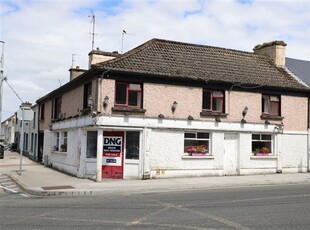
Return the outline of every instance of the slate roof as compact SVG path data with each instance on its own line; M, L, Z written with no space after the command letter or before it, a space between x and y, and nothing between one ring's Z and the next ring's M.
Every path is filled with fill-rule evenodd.
M309 91L307 87L301 84L293 77L282 68L277 68L269 57L248 52L209 46L192 44L159 39L153 39L141 45L114 59L94 65L92 68L105 70L144 74L149 77L153 77L160 76L170 78L182 78L215 82L242 84L248 85L273 87L284 89L304 90Z
M286 67L294 74L298 77L309 86L310 86L310 61L301 60L290 58L286 58Z

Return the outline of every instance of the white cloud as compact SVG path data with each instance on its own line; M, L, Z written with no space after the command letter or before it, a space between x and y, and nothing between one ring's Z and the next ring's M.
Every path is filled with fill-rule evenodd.
M249 51L257 44L273 40L283 40L288 43L287 50L287 56L301 59L310 60L309 32L310 16L310 2L306 0L293 1L233 0L131 0L118 1L106 0L93 0L89 1L77 0L5 0L1 3L1 29L0 40L5 40L5 74L9 79L10 83L23 99L33 102L53 90L61 84L65 84L69 78L68 70L71 65L72 54L76 54L74 65L79 65L83 68L87 68L88 54L91 48L90 30L91 26L89 15L92 9L96 16L96 27L95 46L106 51L121 50L122 30L126 29L127 33L124 38L124 50L126 51L154 37ZM3 118L9 117L14 111L18 110L19 101L9 88L4 86Z

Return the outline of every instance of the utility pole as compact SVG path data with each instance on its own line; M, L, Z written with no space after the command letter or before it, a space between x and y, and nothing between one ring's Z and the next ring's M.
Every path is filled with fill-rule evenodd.
M7 78L5 78L3 79L15 94L22 103L21 102L20 108L17 112L17 117L21 123L20 142L20 163L18 175L22 175L22 160L24 148L24 135L25 135L24 131L24 127L25 121L29 121L33 120L34 114L34 113L31 108L31 106L32 104L28 102L24 102L21 98L12 87L8 82Z
M4 41L0 41L1 45L1 48L2 52L1 50L0 67L0 136L2 136L2 128L1 124L2 120L2 106L3 90L3 81L4 77L3 73L4 71Z
M18 109L17 116L21 123L21 127L20 142L20 158L19 175L22 175L22 159L24 148L25 141L24 140L25 135L24 130L24 126L26 121L29 121L33 119L34 114L31 108L31 103L27 102L22 102L21 106L19 111Z

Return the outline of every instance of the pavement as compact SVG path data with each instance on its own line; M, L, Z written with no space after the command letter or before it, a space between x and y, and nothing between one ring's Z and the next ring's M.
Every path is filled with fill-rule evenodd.
M137 193L167 192L172 191L211 189L231 188L255 186L261 186L305 184L310 184L310 173L273 174L263 175L230 176L214 177L171 178L167 179L131 180L102 179L102 182L97 182L87 179L81 179L58 171L35 162L26 157L22 157L22 170L20 176L20 155L15 152L5 151L4 159L0 159L0 175L5 175L9 177L13 180L26 192L33 195L44 196L71 196L96 195L114 193L126 194Z

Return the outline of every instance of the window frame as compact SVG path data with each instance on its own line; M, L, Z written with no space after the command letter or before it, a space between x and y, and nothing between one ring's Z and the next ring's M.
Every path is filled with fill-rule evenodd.
M210 132L200 131L185 131L183 137L184 142L183 147L183 155L188 156L212 156L211 151L211 134ZM191 141L205 141L207 142L206 147L206 152L203 152L203 148L202 150L201 148L202 152L198 152L194 150L196 152L190 152L188 149L187 151L185 150L186 146L186 140ZM198 134L206 134L209 136L206 138L200 138L199 139ZM186 137L187 134L191 135L195 135L195 137ZM203 145L199 145L197 146L201 146Z
M281 116L281 99L280 95L264 94L262 94L262 107L261 112L262 110L262 115L273 116ZM271 106L272 104L276 104L277 113L271 113ZM267 98L267 111L265 111L265 98ZM271 97L277 97L278 101L273 101L272 102Z
M219 90L203 89L202 102L202 111L203 111L214 113L225 113L225 91L223 90ZM213 100L215 99L222 99L221 102L221 110L213 110ZM205 94L207 91L210 92L210 100L209 98L210 104L209 103L210 109L206 108L204 108ZM214 95L214 92L222 92L220 93L223 95L219 96Z
M257 156L274 156L274 135L270 134L260 133L252 133L251 138L251 147L252 155ZM254 149L253 146L253 142L260 143L265 143L265 146L258 148ZM269 150L269 152L259 150L266 146ZM254 139L253 136L255 135L259 136L259 139ZM270 136L270 139L264 139L263 136ZM271 144L267 144L266 143L270 143ZM267 146L268 145L270 146Z
M86 136L87 134L86 147L86 159L96 159L97 157L97 145L98 131L96 131L88 130ZM90 146L90 142L92 141L96 142L92 145L94 146ZM91 132L93 136L91 137L95 137L93 141L90 137ZM90 151L93 150L94 150L94 152ZM93 148L95 149L92 149Z
M125 151L126 149L125 160L128 161L139 161L140 159L140 149L141 139L140 141L141 132L139 131L126 131L125 138L126 136L126 142ZM137 149L137 157L133 157L132 158L133 154L129 155L129 147L133 147ZM134 141L134 143L133 145L129 145L129 141L132 140ZM138 135L136 136L132 136L130 137L128 136L132 134L134 135ZM131 158L129 157L130 155L131 157ZM137 143L135 142L137 141ZM136 139L137 137L137 140ZM134 145L136 146L133 146Z
M43 104L45 103L41 104L40 109L40 120L44 120L45 114L45 104Z
M88 104L89 97L92 95L92 82L88 82L88 83L84 85L83 98L83 109L86 109L91 107Z
M54 142L53 151L62 152L66 153L68 148L68 131L57 131L59 132L54 132ZM63 145L65 145L66 146L62 148Z
M61 118L61 114L62 110L61 112L62 102L62 96L58 96L60 97L57 97L53 99L53 103L52 106L53 104L52 115L52 119L59 119Z
M115 106L117 107L134 108L143 108L143 85L142 83L128 82L116 81L115 84ZM126 86L126 93L125 104L123 104L117 103L117 91L116 89L118 84L125 84ZM129 93L131 92L140 92L140 100L139 102L137 97L138 105L138 106L129 105ZM141 86L139 90L130 89L130 85L132 84Z

